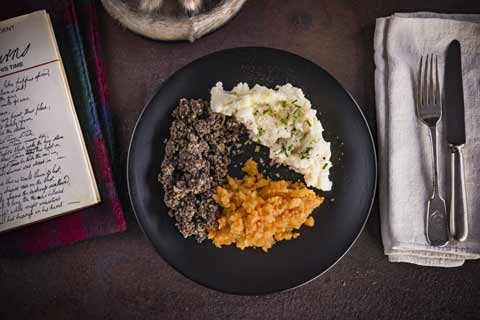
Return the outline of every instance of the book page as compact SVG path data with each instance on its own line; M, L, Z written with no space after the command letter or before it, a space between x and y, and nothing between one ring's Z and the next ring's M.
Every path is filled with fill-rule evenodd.
M39 11L32 14L0 22L0 231L13 228L79 209L99 202L99 195L69 90L49 19L45 11Z

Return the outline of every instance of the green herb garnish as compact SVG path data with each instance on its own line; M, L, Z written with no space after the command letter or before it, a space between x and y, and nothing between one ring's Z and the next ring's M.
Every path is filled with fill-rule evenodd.
M302 109L302 107L298 105L295 105L295 108L293 112L292 111L292 115L295 121L298 119L303 112Z
M322 170L325 170L327 168L328 164L329 163L325 163L322 168Z
M260 152L261 148L258 144L255 148L255 152L257 153Z
M288 119L286 118L281 118L280 121L282 124L287 125L288 125Z
M308 119L305 121L311 128L312 125Z
M258 115L259 111L257 108L254 113L255 116Z
M286 149L285 145L282 145L282 152L284 152L284 154L288 157L289 156L287 148Z
M259 136L262 136L264 133L264 129L263 128L259 128L258 133Z
M282 107L282 108L286 108L287 106L287 101L284 100L280 102L280 103Z
M251 141L247 139L244 143L244 145L248 145L252 143Z
M268 114L273 115L273 111L272 108L267 108L269 109L264 110L263 114L266 115L264 114Z
M295 108L293 112L292 111L292 115L295 115L300 111L301 107L297 105L295 105Z
M309 159L310 155L310 151L312 150L312 147L308 147L302 152L301 157L301 159Z

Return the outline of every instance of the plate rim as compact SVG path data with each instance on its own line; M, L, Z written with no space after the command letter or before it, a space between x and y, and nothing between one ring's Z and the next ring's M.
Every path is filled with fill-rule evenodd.
M376 146L370 126L362 110L350 91L327 70L318 64L298 54L285 50L273 47L259 46L242 46L238 47L232 47L211 52L198 57L172 72L163 82L156 87L144 104L143 108L138 116L131 134L127 155L126 171L127 187L130 205L136 220L142 232L156 252L167 264L171 268L192 282L214 291L236 296L261 296L286 292L296 289L308 284L322 276L329 271L347 255L363 232L368 221L374 204L377 197L378 177L378 160ZM372 191L372 195L367 212L361 227L353 240L343 254L338 257L328 268L318 273L310 279L298 284L279 290L275 289L261 292L243 291L230 291L215 287L187 275L182 271L175 267L170 260L163 256L151 238L145 230L140 217L135 207L132 194L132 184L130 176L131 172L131 165L132 149L136 132L146 110L163 86L169 81L178 73L188 68L192 65L210 56L215 55L222 54L240 49L242 50L246 49L275 51L281 54L285 54L290 55L321 68L330 77L345 91L355 106L360 115L367 130L373 158L374 180Z

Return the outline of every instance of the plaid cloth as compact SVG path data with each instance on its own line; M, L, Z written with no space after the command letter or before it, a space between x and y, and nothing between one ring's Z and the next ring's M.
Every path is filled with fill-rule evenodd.
M0 255L30 254L87 239L126 230L126 225L115 185L110 159L114 154L112 126L108 104L108 94L97 26L95 3L89 0L29 0L6 2L0 13L0 20L42 9L46 9L51 18L62 58L66 71L74 102L96 178L102 200L101 204L73 213L0 234Z

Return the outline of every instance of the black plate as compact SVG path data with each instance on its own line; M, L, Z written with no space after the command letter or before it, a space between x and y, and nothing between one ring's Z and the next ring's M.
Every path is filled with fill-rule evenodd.
M360 233L368 217L375 194L377 169L375 150L370 131L363 115L353 98L332 76L319 66L299 56L276 49L264 48L235 48L214 53L192 62L165 81L145 108L138 121L131 142L128 159L128 182L130 197L138 222L161 256L183 275L205 286L228 293L241 294L264 294L293 288L310 281L330 268L346 253ZM318 110L318 115L325 128L325 138L332 142L333 168L331 175L333 182L333 192L322 193L328 199L314 214L316 225L312 228L303 227L299 239L279 242L266 254L258 249L247 249L242 251L232 246L217 249L208 240L200 244L191 239L184 239L175 228L174 222L168 215L163 200L163 190L157 178L164 155L164 140L167 136L171 120L170 114L180 98L185 97L209 99L210 88L218 81L223 81L225 89L230 89L239 82L256 83L271 87L289 82L293 85L302 88L306 96ZM248 156L261 156L249 145L249 150L239 159L233 159L240 167ZM283 178L291 179L298 176L281 167L280 172ZM230 168L233 175L239 175L239 168ZM265 149L261 154L266 155Z

